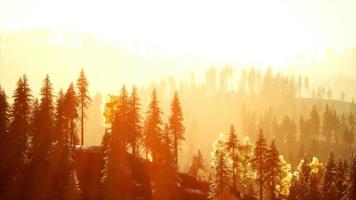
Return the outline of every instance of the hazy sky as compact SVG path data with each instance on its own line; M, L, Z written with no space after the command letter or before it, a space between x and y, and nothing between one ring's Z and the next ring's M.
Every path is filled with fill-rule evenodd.
M152 46L166 52L201 54L222 59L234 57L238 55L247 59L258 60L268 62L282 62L293 54L300 51L327 47L342 48L356 43L356 0L298 0L292 1L280 0L220 1L209 1L179 0L175 1L159 0L144 1L92 0L62 0L58 1L46 0L0 0L0 29L4 30L38 26L46 26L92 32L104 37L110 38L134 45L145 46Z
M246 63L279 65L287 63L299 53L305 51L313 51L328 48L332 48L338 51L356 44L356 0L286 0L210 1L178 0L174 1L160 0L141 1L77 0L0 0L0 31L17 30L25 28L42 27L48 27L59 30L66 29L72 31L85 31L102 38L113 40L134 48L150 48L165 54L184 56L196 56L228 62L234 60L239 60ZM46 70L40 70L36 72L27 69L18 73L25 73L29 71L40 76L32 75L41 79ZM70 70L77 71L68 75L74 77L82 66L75 69L69 69L64 66L60 73L64 74ZM47 71L59 72L58 69ZM210 66L199 65L205 68ZM91 72L96 73L96 69ZM178 66L173 65L169 68Z

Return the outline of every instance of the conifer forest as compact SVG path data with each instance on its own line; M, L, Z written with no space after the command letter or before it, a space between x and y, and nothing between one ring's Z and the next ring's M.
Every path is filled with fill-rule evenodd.
M0 200L263 200L356 200L356 68L356 2L350 0L340 1L301 0L202 1L167 1L159 0L141 1L27 0L0 0Z

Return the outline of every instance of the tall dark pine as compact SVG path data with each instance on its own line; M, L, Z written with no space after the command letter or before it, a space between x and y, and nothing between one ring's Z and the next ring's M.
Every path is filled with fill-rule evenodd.
M313 137L313 139L315 139L319 136L320 132L320 119L318 111L315 105L312 108L312 110L310 114L309 125L310 131Z
M6 95L4 90L0 87L0 144L2 144L5 138L7 133L8 123L8 116L9 106L8 104ZM4 145L0 145L0 149L2 146ZM0 154L2 152L1 150Z
M235 129L233 125L231 125L230 130L229 137L227 143L227 147L230 153L230 155L232 162L232 186L235 192L236 192L237 186L236 180L237 170L237 165L239 161L238 151L239 147L239 142L237 136L235 132Z
M7 165L6 158L7 151L6 142L8 134L8 118L9 106L8 104L6 95L3 89L0 88L0 186L3 186L5 174L5 169ZM1 189L0 188L0 193L2 193ZM1 194L0 197L1 199Z
M79 79L77 81L78 97L80 109L81 130L81 145L84 145L84 119L85 115L84 110L88 107L91 102L91 100L88 89L88 81L86 77L83 68L80 73Z
M110 139L107 144L108 148L105 153L106 155L102 180L103 190L103 199L132 199L132 189L131 170L127 152L126 151L126 147L129 142L129 138L128 127L129 127L128 116L129 107L128 100L128 94L125 87L122 87L118 101L117 109L115 114L114 119L111 125L111 132Z
M348 198L351 199L356 199L356 155L354 154L353 153L352 162L350 168L349 186L347 193Z
M28 138L30 131L29 121L31 108L30 107L31 98L30 89L28 85L27 77L25 75L19 79L13 97L14 101L10 115L10 119L9 136L7 141L8 147L7 161L6 176L7 184L4 188L5 192L2 194L5 198L12 199L20 198L20 196L23 192L22 184L24 180L23 173L25 165L27 144Z
M129 98L129 117L129 133L130 131L129 137L129 141L131 145L133 155L139 155L139 147L140 141L142 137L142 119L140 113L140 106L139 99L136 88L134 86L131 93L131 95Z
M203 157L200 150L199 149L197 153L193 155L192 164L188 172L188 174L189 174L197 178L197 179L201 179L201 177L199 175L199 171L206 171L205 167L204 166L204 162Z
M338 190L337 192L337 184L336 186L337 180L337 166L334 160L334 156L332 152L331 152L329 156L329 157L325 170L324 178L322 187L323 191L324 199L327 200L335 200L339 199L337 197Z
M322 121L322 125L321 129L322 133L325 137L327 142L329 143L331 142L332 132L332 124L334 120L332 118L332 113L328 105L328 103L325 107L325 108Z
M40 103L36 112L35 119L36 123L34 125L39 127L34 127L36 131L34 133L32 141L33 145L31 155L31 160L30 169L31 173L27 179L27 185L26 186L27 190L26 194L29 199L41 198L43 199L48 197L52 175L50 174L50 170L47 163L51 159L50 150L54 137L54 111L53 98L52 85L50 81L48 74L43 83L40 94Z
M155 88L152 93L152 98L147 115L147 117L145 127L145 133L144 142L146 150L146 151L151 153L152 159L154 161L155 161L158 155L160 150L159 146L162 132L162 127L161 112L158 104L159 104L157 97L157 94Z
M172 100L171 107L171 116L169 120L170 126L173 136L173 148L174 159L177 166L178 158L178 147L180 143L181 140L184 140L184 136L183 136L185 129L183 123L183 115L181 106L177 92L175 92L173 102Z
M80 192L78 184L76 178L76 174L74 170L74 148L71 142L71 136L73 132L72 127L73 123L76 119L77 115L75 115L76 111L76 104L72 104L75 97L72 92L72 84L64 95L61 89L58 95L56 104L55 121L55 143L53 149L51 163L54 179L50 199L68 199L68 195L72 199L78 199Z
M298 199L307 199L309 196L309 185L311 172L311 168L309 164L308 159L304 158L299 165L298 170L299 168L299 181L298 188L299 190L297 194Z
M345 195L348 185L348 169L349 167L347 162L345 161L343 162L340 158L337 167L336 183L337 193L337 199L342 199Z
M70 138L70 144L73 146L78 144L78 137L76 129L76 122L78 118L78 103L73 83L71 83L68 88L65 94L63 102L64 106L64 116L66 120L67 124L67 131L69 132Z
M266 161L267 166L265 167L267 168L266 175L266 181L269 187L270 191L270 200L276 200L278 196L277 195L278 192L277 187L278 181L282 175L283 172L281 168L282 167L280 161L279 157L280 155L278 151L274 140L273 140L268 151Z
M255 145L254 153L254 157L252 161L253 165L253 168L256 170L257 174L257 178L256 180L259 186L259 192L260 200L263 200L263 188L265 181L267 169L266 167L267 165L267 157L268 149L266 143L266 141L264 137L263 130L261 129Z

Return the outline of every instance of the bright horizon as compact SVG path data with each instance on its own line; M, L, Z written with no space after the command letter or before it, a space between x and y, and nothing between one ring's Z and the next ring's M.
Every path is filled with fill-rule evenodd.
M356 44L356 2L351 0L335 1L309 0L295 1L281 1L277 0L265 1L180 1L166 1L160 0L148 1L112 1L108 0L100 1L96 0L91 2L82 0L72 1L68 0L58 1L33 0L29 1L19 0L2 0L0 8L0 30L6 31L11 30L29 29L39 27L48 27L58 30L64 30L86 32L95 36L123 43L133 48L152 49L161 53L166 53L174 55L186 55L201 56L216 60L229 61L237 59L258 64L285 64L300 52L319 50L327 48L332 48L338 51Z
M120 67L114 61L110 60L100 68L96 65L88 66L84 64L74 67L69 65L29 67L23 65L16 67L0 66L0 72L1 84L8 90L13 90L17 78L22 74L26 73L35 88L39 88L45 75L49 73L53 80L56 89L64 86L62 80L74 81L81 68L85 69L90 79L94 82L92 92L100 91L111 92L123 84L145 84L163 77L173 76L187 79L192 71L201 72L212 66L221 67L226 65L239 66L253 66L264 70L268 67L278 70L288 70L297 71L298 68L289 69L300 55L313 55L319 58L324 56L326 50L331 49L336 53L340 53L356 45L356 2L351 0L335 1L309 0L295 1L281 1L277 0L265 1L166 1L160 0L148 1L93 1L89 2L84 0L72 1L68 0L58 1L33 0L29 1L21 0L0 0L0 31L6 32L11 31L30 30L38 28L49 28L59 33L66 31L77 33L82 32L104 41L111 41L125 47L129 51L138 51L141 57L120 61ZM84 49L81 59L86 58L87 49ZM116 75L125 72L125 76L118 79ZM67 73L70 69L74 73Z

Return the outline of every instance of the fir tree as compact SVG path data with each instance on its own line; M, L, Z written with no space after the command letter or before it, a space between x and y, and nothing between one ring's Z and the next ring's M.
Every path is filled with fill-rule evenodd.
M103 191L103 195L102 193L104 199L123 199L123 200L132 198L132 187L131 170L127 152L126 150L126 146L128 143L128 129L129 125L128 120L128 110L129 112L128 103L128 95L124 86L121 90L120 95L118 99L118 103L116 112L111 126L110 141L106 155L104 166L104 171L102 179Z
M72 126L77 116L75 113L76 108L72 101L74 97L70 88L64 96L62 90L59 92L56 104L55 121L55 144L53 148L52 155L52 160L51 164L53 168L54 180L51 192L52 192L51 197L53 199L78 199L80 192L78 182L74 168L74 149L71 140Z
M320 191L320 184L322 180L323 174L323 167L322 163L320 163L318 159L314 157L311 163L310 164L311 171L309 181L309 189L310 193L309 194L309 198L314 200L318 200L322 198L322 195Z
M233 125L231 125L230 130L229 137L226 145L232 162L232 167L231 171L232 177L232 186L235 192L237 191L237 178L238 170L237 172L238 167L238 163L240 159L238 153L239 155L239 141L235 132L235 129Z
M80 73L80 75L77 81L78 97L79 104L80 108L80 112L81 128L81 145L84 145L84 127L85 109L88 108L89 104L91 103L91 99L89 93L88 86L89 84L84 72L83 68Z
M351 165L350 167L349 184L347 191L347 195L348 199L356 199L356 158L355 154L353 154L352 159Z
M326 166L325 171L322 189L323 191L324 199L327 200L334 200L338 199L337 196L338 191L337 190L337 184L336 186L337 180L337 166L334 160L334 156L332 152L331 152Z
M267 165L267 155L268 149L266 143L266 141L264 137L262 129L261 129L255 146L253 162L253 166L256 171L257 175L257 181L259 188L259 194L260 200L264 199L263 198L263 187L265 182L267 169L266 167Z
M2 148L3 144L3 142L5 139L7 135L8 123L9 106L7 101L7 97L4 90L0 87L0 148Z
M52 175L49 168L47 163L49 162L51 156L50 154L50 150L52 146L54 137L54 111L53 98L52 85L50 81L48 74L43 82L43 86L40 93L40 103L36 112L35 117L35 123L34 125L39 127L34 127L35 129L32 142L33 142L31 162L30 166L29 166L31 173L27 180L28 181L26 186L27 190L26 196L30 199L34 199L38 198L43 199L49 198L50 185L52 180Z
M310 114L309 124L310 130L311 133L314 139L318 137L320 133L320 119L318 111L315 105L312 108L312 110Z
M209 195L211 199L218 200L222 200L227 199L230 195L229 189L230 177L230 173L228 161L228 155L226 151L225 139L224 138L223 134L221 134L218 140L213 144L212 161L211 165L212 167L212 181L210 185L210 193Z
M327 142L330 143L332 135L332 124L333 122L331 110L329 108L328 103L325 108L325 110L323 116L322 128L321 129L322 133L325 137Z
M7 162L7 166L5 170L5 176L6 184L4 188L4 193L2 194L5 199L12 199L21 198L19 194L23 194L23 189L22 187L24 179L24 173L23 175L26 160L27 160L26 152L28 145L28 137L30 133L30 114L31 110L30 106L31 98L30 89L28 85L27 77L25 75L20 78L17 84L13 97L14 100L10 115L10 119L9 136L7 142L8 152L6 158Z
M338 199L342 199L345 195L347 188L348 170L348 165L346 161L344 161L344 162L340 159L337 166L336 181L336 185L337 191L336 198Z
M147 117L145 127L145 134L144 141L145 147L147 152L151 153L152 159L154 162L160 150L159 148L160 140L162 129L161 112L158 104L159 104L157 97L157 94L155 88L152 93L152 99L147 113Z
M200 150L198 150L196 154L193 154L192 164L190 168L189 169L188 174L189 174L197 178L198 180L203 181L204 177L203 177L202 173L206 173L206 169L204 164L204 160Z
M9 118L8 120L9 114L9 104L8 104L6 95L4 90L0 88L0 194L2 193L3 186L5 182L6 171L7 161L7 146L8 144L6 142L8 138L8 132ZM2 194L0 197L1 198Z
M239 172L242 185L242 191L243 196L248 196L249 190L250 192L253 188L253 183L255 180L255 172L253 168L252 162L254 157L254 152L253 146L249 138L247 137L245 138L244 138L243 142L240 146L240 172Z
M268 187L270 191L270 195L271 195L269 199L274 200L278 197L277 185L280 184L277 182L281 179L282 173L281 165L280 160L280 155L275 144L275 141L273 140L266 156L266 162L267 166L266 167L266 171L265 176L266 174L266 179L265 179L269 187Z
M161 134L161 140L159 146L160 146L160 150L156 160L153 164L155 166L151 174L151 179L154 183L152 187L153 191L154 191L152 195L154 199L179 199L178 193L178 181L177 168L175 164L175 160L173 154L171 134L170 131L171 131L168 124L166 124Z
M66 118L68 130L70 137L70 144L73 146L78 144L79 139L77 134L76 123L76 122L78 118L78 103L75 92L73 83L71 83L68 88L65 94L64 100L63 105L64 103L64 117Z
M169 120L170 128L172 132L173 136L173 145L174 151L173 153L176 164L177 166L178 158L178 151L179 145L182 140L184 140L184 133L185 129L183 123L183 114L177 91L176 93L175 91L173 102L172 100L171 107L171 115Z
M137 91L135 87L133 87L130 98L129 99L129 130L130 134L129 137L129 141L131 145L133 155L137 156L138 154L139 156L139 151L138 153L140 141L142 137L142 125L140 111L140 107L139 98L137 94Z

